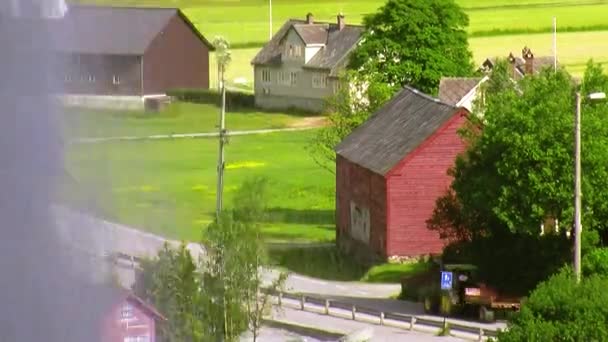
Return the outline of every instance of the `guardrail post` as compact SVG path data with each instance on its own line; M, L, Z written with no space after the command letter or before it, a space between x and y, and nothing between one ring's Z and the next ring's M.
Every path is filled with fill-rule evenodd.
M282 300L283 292L281 291L279 291L278 296L278 306L281 307L282 307Z
M380 312L380 325L384 325L384 320L385 316L384 312Z
M354 304L352 307L352 320L356 320L356 308Z
M325 299L325 306L324 311L326 315L329 315L329 311L330 303L329 299Z
M409 329L411 332L414 328L416 321L416 317L412 316L410 321L410 325Z
M302 311L304 311L305 307L305 303L306 299L304 295L302 295L300 299L300 306Z
M479 328L479 334L478 341L481 341L479 342L483 341L483 339L484 333L483 328Z

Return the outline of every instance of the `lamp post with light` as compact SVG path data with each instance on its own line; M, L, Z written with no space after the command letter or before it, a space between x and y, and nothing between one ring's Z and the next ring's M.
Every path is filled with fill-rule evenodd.
M574 213L575 217L574 224L574 237L575 241L574 262L574 267L577 283L580 282L581 276L581 233L582 229L581 224L581 198L582 194L581 187L581 110L581 93L577 91L576 96L575 129L575 194ZM597 92L587 95L587 98L591 100L602 100L606 98L606 94L602 92Z

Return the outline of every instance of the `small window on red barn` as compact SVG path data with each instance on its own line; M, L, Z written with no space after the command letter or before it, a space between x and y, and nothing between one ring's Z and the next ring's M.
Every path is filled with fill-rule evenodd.
M119 85L121 81L120 78L120 76L116 75L114 75L113 78L113 84L115 85Z
M133 318L134 316L133 307L131 304L127 303L121 307L121 311L120 315L121 319L126 319Z

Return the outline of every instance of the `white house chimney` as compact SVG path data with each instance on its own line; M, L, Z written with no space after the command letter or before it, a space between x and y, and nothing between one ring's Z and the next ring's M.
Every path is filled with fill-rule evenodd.
M314 22L314 17L312 13L308 13L306 16L306 23L309 24L313 24Z
M341 30L345 27L345 21L344 16L341 12L337 17L337 21L338 29Z

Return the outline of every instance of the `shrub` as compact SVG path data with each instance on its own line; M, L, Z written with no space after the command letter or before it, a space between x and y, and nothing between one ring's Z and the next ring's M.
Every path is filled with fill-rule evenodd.
M268 196L268 179L261 176L255 176L246 179L236 192L234 196L234 218L239 221L248 222L259 222L265 219L269 199Z
M221 105L221 95L217 89L175 89L167 91L167 95L175 98L181 101L206 104ZM231 109L248 108L253 108L255 105L255 95L242 92L226 90L226 107Z
M608 248L599 248L590 252L584 256L582 263L582 271L585 276L589 276L594 274L608 277Z
M576 283L571 268L564 268L561 272L542 283L533 291L519 313L515 315L507 331L499 334L499 341L608 341L608 292L604 289L608 288L608 276L594 275L583 278L580 284Z

